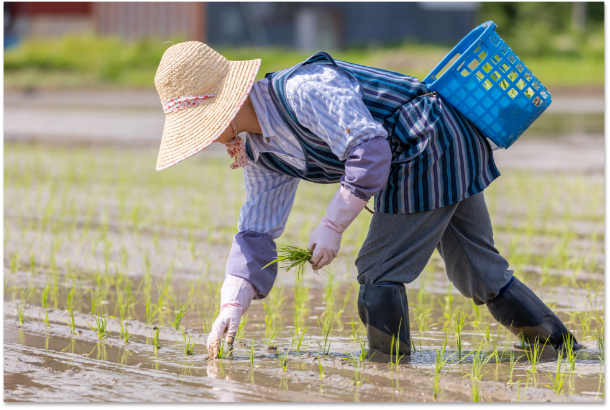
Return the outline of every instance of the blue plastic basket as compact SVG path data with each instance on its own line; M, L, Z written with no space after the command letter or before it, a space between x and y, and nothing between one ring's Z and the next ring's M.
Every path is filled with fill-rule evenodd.
M551 95L540 82L497 34L494 29L498 26L492 21L487 21L471 31L437 66L423 81L431 91L437 92L467 118L490 140L499 148L508 148L544 112L551 103ZM456 56L460 56L437 80L436 75Z

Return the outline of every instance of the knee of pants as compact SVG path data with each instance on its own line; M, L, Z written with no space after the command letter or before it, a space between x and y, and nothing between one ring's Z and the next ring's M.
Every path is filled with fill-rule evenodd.
M447 268L447 273L450 280L459 292L464 296L473 300L476 305L482 305L491 302L511 279L513 275L513 271L508 269L491 269L483 274L471 268L469 269L462 269L457 272L453 272Z

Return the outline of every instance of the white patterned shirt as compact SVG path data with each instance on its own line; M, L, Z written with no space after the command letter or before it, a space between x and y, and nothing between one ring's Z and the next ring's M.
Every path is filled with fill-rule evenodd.
M273 153L287 163L301 170L305 170L305 157L299 142L279 115L269 95L267 79L263 79L254 84L250 97L261 126L262 134L248 133L255 161L248 160L248 165L243 168L247 198L241 209L238 227L240 232L249 231L269 235L275 239L282 234L291 209L300 179L266 169L256 162L259 153L268 152ZM313 64L299 67L286 81L286 93L288 101L300 124L325 141L340 160L345 161L351 148L375 137L387 137L387 131L373 118L362 100L359 84L355 79L339 69L330 66Z

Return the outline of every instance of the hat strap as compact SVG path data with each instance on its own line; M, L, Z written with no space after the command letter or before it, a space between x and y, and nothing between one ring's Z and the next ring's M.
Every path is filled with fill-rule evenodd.
M183 96L172 98L168 100L162 101L163 108L165 115L182 109L189 108L208 99L216 96L216 93L211 93L211 94L195 96Z

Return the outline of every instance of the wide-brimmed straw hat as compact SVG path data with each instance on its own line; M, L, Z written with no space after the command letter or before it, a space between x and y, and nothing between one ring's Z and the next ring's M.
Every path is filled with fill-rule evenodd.
M162 103L166 116L156 169L163 170L195 154L210 145L230 124L249 94L259 69L261 60L230 61L205 44L197 41L190 41L173 45L165 51L155 75L155 85Z

